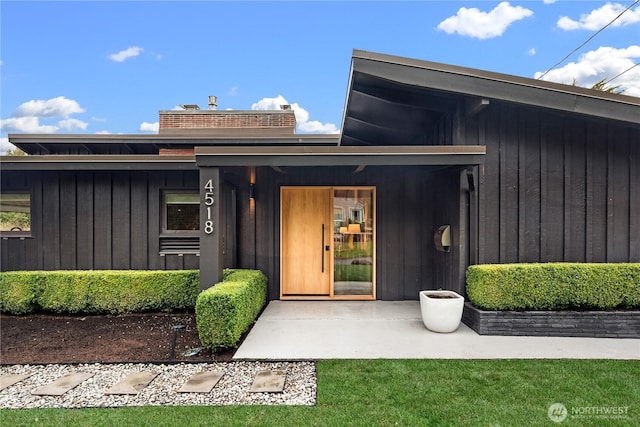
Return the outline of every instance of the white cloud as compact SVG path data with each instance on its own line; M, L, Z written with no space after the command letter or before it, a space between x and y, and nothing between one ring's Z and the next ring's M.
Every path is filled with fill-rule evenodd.
M124 50L110 55L109 54L109 59L118 62L122 62L130 58L138 56L144 49L140 47L136 46L132 46Z
M280 110L282 105L290 105L286 99L281 95L276 96L278 97L272 98L264 98L259 101L251 105L251 110Z
M318 121L308 121L299 124L300 130L310 133L331 134L336 134L340 132L335 125L331 123L322 123Z
M0 140L0 155L6 155L7 152L16 148L14 145L9 142L7 137L1 137Z
M34 133L55 133L60 129L54 125L41 125L38 117L30 117L13 117L8 119L0 120L0 129L11 132Z
M97 122L107 122L107 119L105 118L99 118L94 116L90 118L92 119L90 120Z
M567 84L573 84L574 80L577 86L590 87L602 80L609 80L633 66L640 58L640 45L632 45L627 48L618 49L611 47L602 47L584 54L579 57L577 62L571 62L563 67L550 71L543 79ZM635 67L609 83L608 86L619 86L624 90L623 94L640 97L640 67ZM534 78L538 78L544 73L536 71Z
M62 117L67 118L72 114L85 112L85 110L79 105L77 101L65 98L63 95L58 97L46 100L30 100L20 105L15 111L12 116L15 117Z
M512 23L533 15L531 10L518 6L512 6L507 2L502 2L488 13L475 8L460 8L455 16L450 17L438 24L437 29L443 31L448 34L457 34L474 38L485 39L501 36Z
M536 49L534 48L530 48L532 49L529 49L527 53L529 54L527 55L534 56L536 53Z
M238 91L238 86L235 86L231 88L228 93L229 95L233 96L237 95Z
M581 15L579 21L574 20L566 16L559 18L557 25L559 28L567 31L581 29L594 31L599 30L612 21L627 7L618 3L608 3L592 11L588 14ZM640 22L640 6L634 9L630 9L620 16L616 21L611 24L611 27L620 27Z
M157 133L159 130L159 122L150 123L148 122L142 122L140 126L139 130L145 132L153 132Z
M61 129L68 130L80 129L85 130L89 124L81 120L69 117L73 114L86 112L77 101L61 96L46 100L30 100L20 105L13 113L10 118L6 119L0 120L0 128L7 131L29 133L55 133ZM56 123L42 124L41 119L63 118Z
M339 133L339 131L335 125L331 123L322 123L318 121L309 121L309 115L308 111L301 107L296 103L289 103L281 94L274 98L264 98L251 106L251 110L280 110L282 105L290 105L295 115L298 129L303 132L314 133L332 134Z
M58 124L59 128L67 130L71 130L78 129L84 130L88 127L88 123L85 122L78 119L72 118L68 118L70 119L65 119L58 122Z
M107 135L111 134L111 132L106 130L103 130L95 132L95 134L100 135Z
M543 3L546 4L552 4L556 2L556 0L543 0Z

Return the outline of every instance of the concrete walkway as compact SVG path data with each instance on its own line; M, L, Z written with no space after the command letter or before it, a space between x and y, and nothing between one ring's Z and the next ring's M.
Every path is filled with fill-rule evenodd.
M271 301L245 340L236 352L234 359L279 360L357 359L388 358L479 359L640 359L640 339L577 338L559 337L523 337L481 336L463 324L453 334L440 334L429 331L422 324L419 301Z

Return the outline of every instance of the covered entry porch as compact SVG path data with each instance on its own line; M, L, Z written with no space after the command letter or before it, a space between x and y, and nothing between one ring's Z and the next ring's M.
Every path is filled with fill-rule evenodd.
M328 191L339 199L343 200L345 213L351 208L341 191L357 189L360 200L365 189L372 197L375 219L359 221L362 226L355 237L357 243L376 243L373 255L374 289L367 294L369 299L394 300L417 299L417 290L444 287L463 292L464 271L472 258L470 253L474 238L472 202L477 166L482 164L485 152L484 146L389 146L367 147L323 146L260 146L251 147L196 147L196 158L201 176L221 176L234 167L237 176L246 176L247 182L236 180L236 188L251 185L252 200L247 205L242 199L238 206L240 221L238 232L240 268L255 268L264 272L269 280L269 301L307 292L311 299L345 298L330 285L309 289L296 283L283 290L283 275L284 255L292 252L285 246L292 241L286 230L291 218L310 223L310 213L301 207L283 211L283 194L292 189L305 189L308 194ZM330 212L329 219L309 227L314 233L301 233L297 227L292 233L293 240L319 238L309 260L321 272L321 265L333 273L331 243L344 236L341 248L349 247L349 233L346 214L341 224L333 223L331 205L320 204L321 208ZM225 238L214 233L201 238L201 278L208 283L216 283L215 249ZM443 224L450 224L452 238L449 252L438 252L434 246L434 233ZM318 258L320 248L329 248L326 258ZM361 213L368 218L371 212L365 207ZM361 297L355 291L350 291L355 300ZM305 260L299 260L298 265L306 264ZM204 192L200 200L207 200Z

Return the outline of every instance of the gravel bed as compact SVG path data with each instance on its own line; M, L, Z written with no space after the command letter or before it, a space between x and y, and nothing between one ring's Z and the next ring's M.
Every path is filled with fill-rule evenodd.
M32 373L29 378L0 391L0 408L9 409L34 408L72 408L140 406L271 405L315 405L317 385L315 363L311 362L273 362L239 361L231 362L161 364L131 363L117 364L23 365L0 366L0 375ZM61 396L33 396L32 391L65 375L77 371L95 374L73 389ZM105 391L121 380L125 375L144 371L159 374L150 384L136 395L106 395ZM249 390L257 373L266 370L286 371L286 381L283 393L250 393ZM192 375L205 370L225 372L223 376L210 393L180 393L176 392Z

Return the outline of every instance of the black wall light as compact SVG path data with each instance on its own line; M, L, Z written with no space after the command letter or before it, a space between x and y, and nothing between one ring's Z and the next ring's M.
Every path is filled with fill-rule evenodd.
M255 200L255 185L254 183L250 183L249 186L249 199L251 200Z

